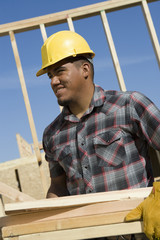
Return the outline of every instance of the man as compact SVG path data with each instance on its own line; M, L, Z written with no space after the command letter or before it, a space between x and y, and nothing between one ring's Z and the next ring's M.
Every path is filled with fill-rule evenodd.
M155 149L160 150L160 112L156 106L146 97L142 94L137 92L105 91L100 87L95 85L93 81L94 75L94 69L92 60L95 55L84 38L78 34L70 31L61 31L54 34L48 38L42 47L42 68L37 72L37 76L47 73L51 81L51 86L57 98L59 105L64 107L61 114L45 129L43 137L43 143L46 159L49 163L51 179L51 185L48 192L47 197L51 197L82 194L100 192L143 187L152 186L153 178L151 163L149 157L148 149L150 144Z

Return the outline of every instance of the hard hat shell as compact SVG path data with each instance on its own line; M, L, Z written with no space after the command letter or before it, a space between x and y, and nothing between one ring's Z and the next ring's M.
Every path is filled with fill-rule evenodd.
M73 56L71 57L75 57L78 55L90 55L91 59L92 58L96 55L95 54L90 48L88 44L84 38L80 35L74 32L70 31L60 31L50 36L44 43L41 49L42 61L42 65L41 69L37 72L36 76L39 76L46 73L47 69L46 68L64 59Z

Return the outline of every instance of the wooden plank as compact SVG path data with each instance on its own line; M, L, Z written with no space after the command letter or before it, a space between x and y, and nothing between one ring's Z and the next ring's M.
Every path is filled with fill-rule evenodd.
M97 226L79 228L75 229L71 229L63 230L48 232L44 232L40 234L35 234L19 236L19 240L29 240L27 239L34 240L48 240L55 239L62 240L66 240L70 239L71 240L86 239L98 237L113 236L123 235L127 234L142 233L143 231L143 223L141 222L133 222L129 223L125 223L113 224ZM14 236L9 236L12 237Z
M17 236L15 237L4 238L2 240L19 240L19 237ZM28 240L31 240L28 238ZM1 240L1 239L0 239Z
M67 17L68 27L69 25L69 30L75 32L75 31L72 19L71 17Z
M10 31L9 33L12 47L15 59L16 64L19 77L22 91L26 108L27 113L30 126L33 140L34 144L34 150L36 154L37 158L38 161L41 162L41 155L40 153L38 140L36 131L34 122L32 113L30 104L28 95L26 86L24 77L21 63L20 59L16 42L15 36L13 31Z
M75 20L79 19L93 16L98 15L101 11L105 11L110 12L123 9L140 5L142 0L112 0L104 2L95 5L98 5L93 7L91 6L93 5L89 5L88 8L81 10L83 9L78 9L78 11L68 14L70 17L75 18Z
M41 175L42 184L45 195L48 189L46 179L44 172L42 161L41 153L40 152L38 139L34 122L31 108L28 95L24 77L21 63L19 55L15 37L13 31L10 31L9 33L14 55L18 73L20 81L22 91L26 108L27 113L30 127L33 141L34 146L34 150L36 155L39 166L40 175Z
M21 201L21 202L26 201L31 201L35 200L34 198L13 188L4 183L0 182L0 194L1 194L17 202L18 200L18 202Z
M148 5L146 0L143 0L142 3L142 9L146 23L150 36L154 51L155 51L155 53L158 63L160 69L160 47L158 39L154 26L151 15L149 10Z
M0 25L0 36L8 35L9 31L14 31L15 33L19 32L23 32L29 30L38 29L41 24L45 24L45 26L49 26L55 24L66 22L67 18L68 17L75 18L75 19L79 18L83 18L95 15L98 15L100 11L104 10L108 12L124 8L140 5L142 0L109 0L111 1L106 1L99 3L93 4L86 6L69 10L59 12L38 17L28 19ZM148 0L148 2L151 2L158 1L160 0Z
M112 37L112 36L109 25L106 15L105 11L104 10L99 14L101 14L101 18L103 23L104 29L109 46L110 51L115 70L119 84L120 88L122 91L126 91L126 88L123 77L120 66L118 58L114 44Z
M125 212L121 212L106 214L100 214L96 215L94 214L87 216L83 216L70 218L54 220L49 220L41 222L31 222L27 224L23 224L13 225L5 227L2 228L2 236L5 237L29 234L46 232L70 229L85 227L97 226L107 224L120 223L124 222L124 219L126 215L129 211L123 211Z
M47 35L46 31L45 26L44 24L40 24L40 28L42 36L44 43L47 39Z
M97 193L88 194L63 197L49 199L39 200L31 202L14 203L10 204L5 204L5 212L8 214L15 214L21 212L29 212L37 210L45 210L53 208L56 209L56 208L60 208L68 206L73 206L71 207L77 206L81 206L89 204L104 202L109 201L122 200L127 199L140 198L144 198L148 196L150 194L152 187L148 187L150 188L143 188L126 190Z
M114 212L123 211L129 211L138 206L143 200L144 199L135 199L133 200L127 200L110 202L100 203L77 207L64 207L56 209L54 208L49 210L41 211L38 210L34 212L18 214L16 215L12 215L6 216L1 218L0 224L0 228L6 226L22 224L27 224L31 222L35 222L48 221L69 218L93 215L102 214L106 214Z

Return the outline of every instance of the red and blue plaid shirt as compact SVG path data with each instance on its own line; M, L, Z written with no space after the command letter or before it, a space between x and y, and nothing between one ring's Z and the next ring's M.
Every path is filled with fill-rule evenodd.
M160 111L149 99L140 93L135 92L105 91L101 88L95 85L95 92L89 108L80 120L69 112L68 108L64 107L62 113L45 129L43 137L43 142L46 160L49 162L50 174L53 178L60 175L65 171L67 178L67 186L71 195L118 190L125 189L144 187L148 186L153 180L151 165L149 158L148 149L149 145L160 151Z

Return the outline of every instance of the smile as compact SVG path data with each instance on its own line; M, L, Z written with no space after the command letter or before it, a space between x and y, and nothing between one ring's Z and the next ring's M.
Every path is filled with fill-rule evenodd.
M57 88L55 92L56 96L60 95L64 89L64 87L59 87L61 88Z

